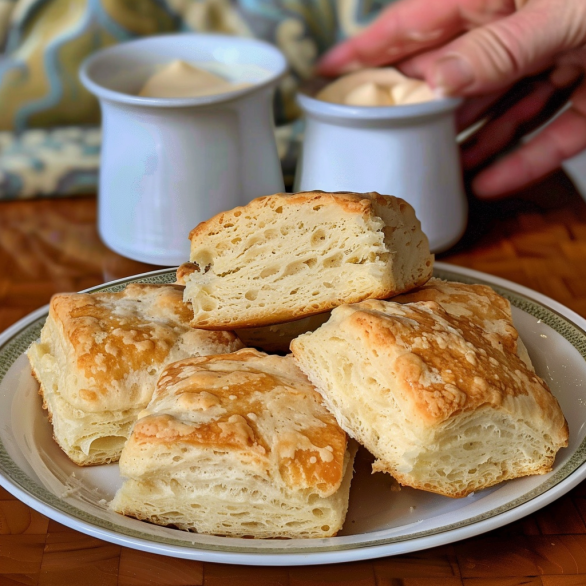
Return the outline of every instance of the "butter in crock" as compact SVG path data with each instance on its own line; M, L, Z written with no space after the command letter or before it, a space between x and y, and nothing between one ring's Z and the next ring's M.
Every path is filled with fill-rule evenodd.
M380 107L420 103L436 99L433 91L427 83L423 81L407 77L394 68L372 68L349 74L331 83L317 94L316 98L327 102L355 106Z
M167 98L183 98L207 96L235 91L250 86L250 83L233 83L213 73L180 60L175 60L152 75L145 83L138 95L144 97Z

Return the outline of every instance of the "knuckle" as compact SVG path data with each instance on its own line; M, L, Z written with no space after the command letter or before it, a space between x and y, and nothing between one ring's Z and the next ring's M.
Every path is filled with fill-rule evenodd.
M493 27L485 27L478 30L477 41L480 71L485 73L488 77L487 81L499 81L505 78L516 78L521 75L527 61L524 54L526 50L511 33L505 29Z
M558 25L564 32L564 43L567 48L577 47L583 44L586 40L586 3L580 2L580 11L567 9L571 7L565 7L566 9L562 14L558 16ZM578 8L578 4L573 8Z

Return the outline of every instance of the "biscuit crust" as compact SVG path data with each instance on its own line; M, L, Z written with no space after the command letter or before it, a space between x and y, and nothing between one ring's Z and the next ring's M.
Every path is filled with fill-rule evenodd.
M529 355L514 325L510 304L508 300L498 294L489 286L446 281L432 277L427 283L413 291L393 298L392 301L400 303L410 303L420 301L432 301L438 303L448 314L458 317L465 317L484 331L486 339L490 340L491 344L497 348L503 345L507 349L517 354L525 364L529 370L535 372Z
M249 348L231 354L187 359L169 365L162 373L152 400L140 415L120 460L121 474L129 479L116 496L112 506L116 511L161 524L170 524L200 532L238 536L273 537L314 537L334 534L341 526L347 508L348 488L344 482L352 467L346 435L323 405L321 397L290 357L271 356ZM164 511L165 493L177 487L173 509ZM149 484L151 488L150 506L140 506L138 497ZM181 504L181 500L199 504L192 512ZM222 497L218 496L218 483L223 486ZM175 516L178 509L186 512Z
M246 206L224 212L197 226L190 234L191 242L190 262L178 269L178 282L186 284L185 299L193 305L193 325L205 329L241 328L256 327L292 321L327 311L339 305L369 298L385 298L408 290L427 281L431 276L433 260L427 240L411 206L400 199L375 193L329 193L316 191L293 194L276 194L255 199Z
M191 310L183 301L183 288L175 285L130 284L120 293L59 294L52 297L48 319L42 331L40 341L32 345L27 354L53 423L56 440L71 459L81 465L108 463L117 460L122 446L138 413L150 400L158 374L166 363L188 356L229 352L244 346L232 332L211 332L193 329L190 325Z
M519 357L506 338L478 326L474 317L450 315L436 301L423 301L406 304L369 300L358 304L337 308L328 322L316 331L293 340L291 348L297 362L323 396L341 426L378 458L375 469L389 472L403 484L453 497L460 497L510 478L550 471L557 450L567 445L568 428L558 403L545 384Z

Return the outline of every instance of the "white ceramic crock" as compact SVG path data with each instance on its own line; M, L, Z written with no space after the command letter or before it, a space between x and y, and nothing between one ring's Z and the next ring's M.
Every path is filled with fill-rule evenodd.
M382 107L361 107L333 104L300 93L298 101L305 114L306 124L302 153L298 165L295 180L295 191L313 190L366 192L371 191L398 196L409 202L414 208L430 241L432 251L437 252L447 249L463 235L467 220L467 204L463 188L461 170L455 132L454 111L460 103L460 99L442 99L409 105Z
M199 223L219 212L246 203L257 196L283 191L283 180L273 132L272 101L274 87L286 71L286 60L278 49L262 41L223 35L177 34L146 38L110 47L95 54L82 65L80 76L84 85L99 98L102 111L103 136L99 191L99 232L105 243L116 252L139 261L160 265L177 265L189 259L188 233ZM253 82L252 86L231 93L192 98L145 98L136 95L156 68L177 59L196 64L211 63L223 68L231 80Z

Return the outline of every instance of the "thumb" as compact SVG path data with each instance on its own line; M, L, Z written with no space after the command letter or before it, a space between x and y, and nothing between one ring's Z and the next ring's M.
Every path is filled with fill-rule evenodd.
M582 45L586 39L586 3L582 0L567 0L560 2L549 0L535 0L528 2L522 9L509 16L473 30L451 42L434 55L435 59L428 61L423 76L443 95L471 95L495 91L534 71L536 66L543 64L548 65L561 52Z

